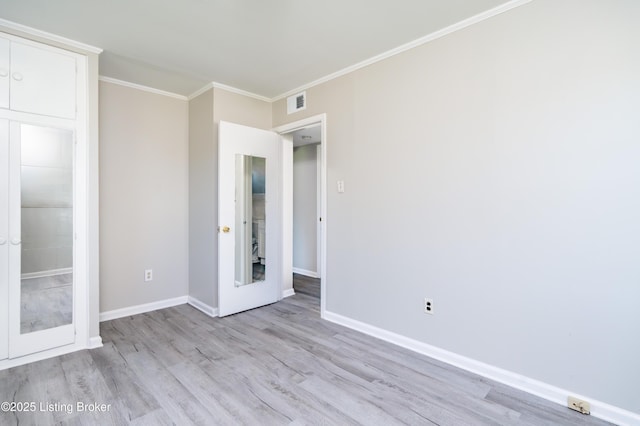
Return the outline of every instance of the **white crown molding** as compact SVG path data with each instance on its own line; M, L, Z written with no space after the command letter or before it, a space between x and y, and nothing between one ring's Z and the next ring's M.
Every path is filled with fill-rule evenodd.
M533 0L511 0L511 1L471 17L415 40L363 61L338 71L286 92L271 99L274 102L321 84L345 75L386 59L445 36L456 31L463 29L502 13L531 2Z
M326 310L323 319L349 328L418 353L515 388L558 404L565 406L569 395L582 399L590 403L592 416L620 425L631 425L640 424L640 414L629 411L559 387L488 364L392 332Z
M0 18L0 26L11 30L18 31L37 37L41 37L52 41L64 44L71 47L91 53L100 54L103 50L103 49L83 43L47 32L30 27Z
M157 89L142 85L104 76L99 76L99 80L105 82L119 85L139 90L161 95L185 101L190 100L186 96L170 92Z
M191 100L200 95L204 93L212 88L216 88L224 90L229 92L234 93L266 102L271 103L273 100L270 98L247 91L230 86L220 83L215 82L211 82L194 92L188 96L188 100Z
M187 96L187 97L189 101L199 96L209 90L213 88L213 83L207 83L206 85Z

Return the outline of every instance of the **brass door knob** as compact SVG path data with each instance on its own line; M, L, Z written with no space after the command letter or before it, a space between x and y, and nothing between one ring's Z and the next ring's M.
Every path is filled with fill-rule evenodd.
M230 227L226 226L225 226L221 228L222 232L227 233L231 232L230 231Z

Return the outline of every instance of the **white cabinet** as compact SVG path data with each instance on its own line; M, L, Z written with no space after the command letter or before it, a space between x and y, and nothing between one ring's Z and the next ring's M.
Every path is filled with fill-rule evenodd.
M76 58L71 54L56 48L33 43L22 43L0 37L0 107L18 111L56 117L72 119L76 117Z
M9 106L10 69L10 41L0 37L0 108L8 108Z
M84 348L88 339L87 291L87 196L86 173L88 160L86 99L88 56L2 33L0 37L0 370L55 354Z

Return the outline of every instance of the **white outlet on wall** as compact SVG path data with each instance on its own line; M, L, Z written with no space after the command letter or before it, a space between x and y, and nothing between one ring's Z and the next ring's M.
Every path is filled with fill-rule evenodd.
M146 269L144 273L144 280L147 281L152 281L153 277L153 271L150 269Z
M424 312L428 314L433 314L434 312L434 308L433 299L429 298L424 298Z

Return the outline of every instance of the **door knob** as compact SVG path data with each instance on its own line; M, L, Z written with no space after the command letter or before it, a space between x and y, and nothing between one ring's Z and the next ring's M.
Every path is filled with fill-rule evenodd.
M229 233L230 231L230 227L226 226L224 226L218 229L221 229L223 233Z
M0 77L7 77L9 73L9 71L5 68L0 68Z
M5 245L7 241L6 238L0 237L0 245Z
M17 238L15 238L11 240L11 244L15 245L19 245L21 244L21 240Z
M23 77L23 75L22 74L18 72L14 72L12 76L15 81L22 81Z

